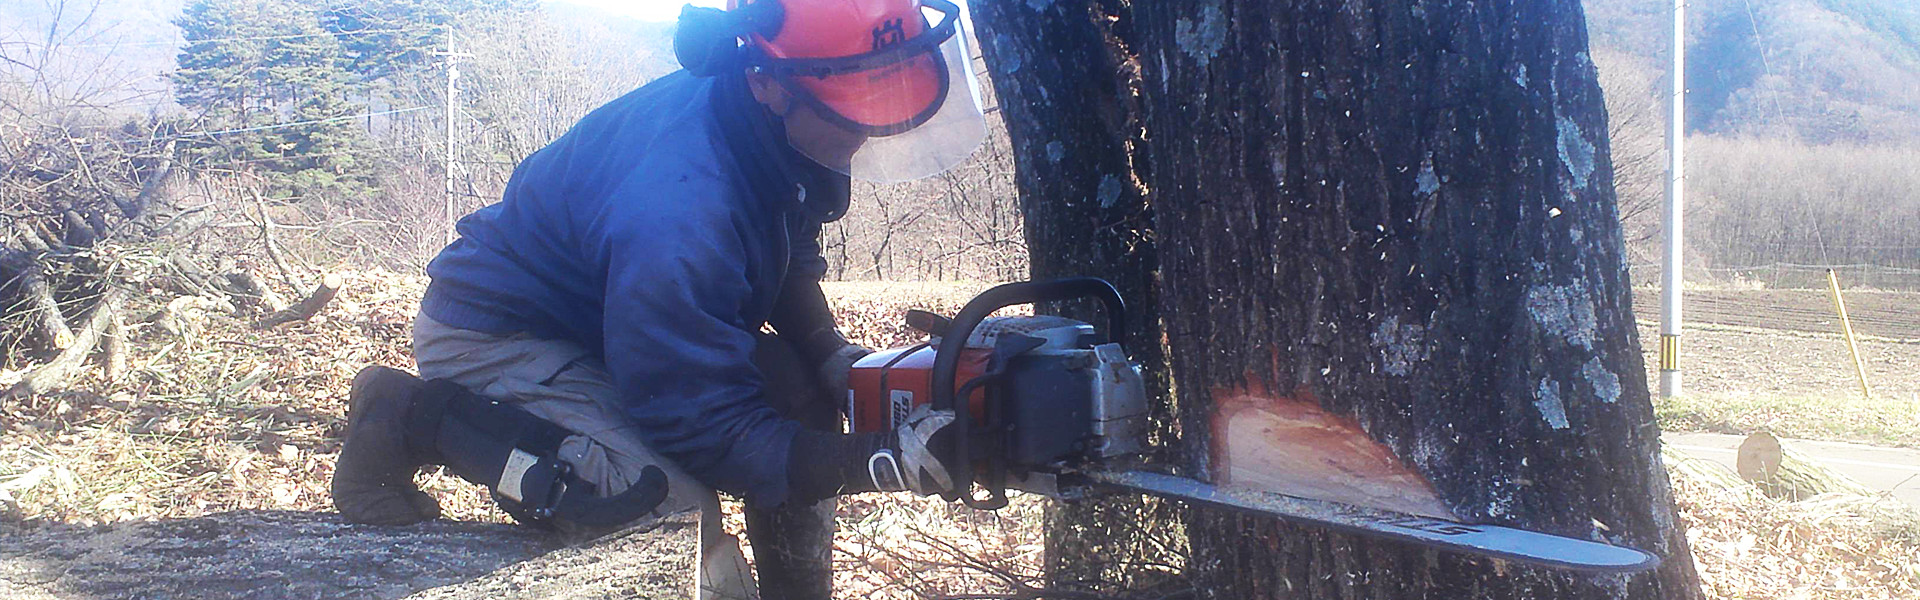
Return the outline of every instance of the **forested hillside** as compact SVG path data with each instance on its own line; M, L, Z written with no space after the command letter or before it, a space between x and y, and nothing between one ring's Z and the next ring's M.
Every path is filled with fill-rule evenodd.
M109 139L140 145L115 150L134 171L100 169L123 186L140 186L157 153L174 153L188 175L157 191L173 200L251 211L256 192L276 220L318 232L283 242L320 259L416 268L445 242L449 211L457 214L493 201L515 162L560 134L586 111L676 67L670 48L671 23L643 22L576 5L528 0L54 0L0 3L0 118L7 122L119 128ZM1689 125L1697 140L1690 170L1689 265L1696 280L1755 280L1768 285L1800 285L1823 265L1852 265L1874 285L1920 286L1920 147L1920 4L1907 0L1697 0L1691 3ZM1012 278L1024 271L1024 249L1004 139L997 136L974 162L957 172L911 186L863 186L848 218L827 229L825 242L834 277L847 279ZM1591 50L1607 91L1617 188L1635 265L1651 266L1665 177L1666 65L1670 0L1587 0ZM102 150L21 144L9 149L8 164L74 164L53 154ZM450 114L445 50L450 42L461 55Z
M1920 141L1920 4L1909 0L1696 0L1689 3L1689 128L1698 133L1791 138L1814 144L1841 142L1883 143ZM1665 72L1671 25L1670 0L1587 0L1591 36L1597 50L1626 54L1641 68Z
M1787 287L1823 285L1825 268L1835 267L1849 284L1912 289L1920 286L1920 128L1920 4L1908 0L1695 0L1689 4L1688 63L1688 127L1690 135L1687 245L1689 280ZM1586 0L1593 55L1607 93L1617 186L1638 280L1646 282L1657 267L1658 208L1664 197L1671 2L1667 0Z

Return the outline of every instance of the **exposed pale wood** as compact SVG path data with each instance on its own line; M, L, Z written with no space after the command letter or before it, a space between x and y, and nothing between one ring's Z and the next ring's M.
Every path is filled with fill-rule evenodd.
M1352 419L1328 413L1316 401L1231 391L1217 391L1214 427L1214 472L1217 483L1226 487L1265 491L1404 512L1444 519L1457 519L1428 481L1395 457L1389 448L1373 440Z
M1875 495L1874 490L1839 472L1819 464L1803 454L1786 447L1779 439L1767 432L1758 432L1748 436L1740 447L1736 464L1742 478L1752 483L1768 496L1795 501L1802 500L1826 493L1839 493L1855 495Z
M264 317L254 324L255 329L266 329L290 322L307 320L315 315L333 299L343 284L342 278L337 274L330 273L325 276L320 284L304 299L295 305Z
M164 332L183 337L190 337L198 333L200 326L193 313L215 310L221 308L218 302L203 296L181 296L168 302L153 319L157 327Z
M117 311L109 317L108 329L101 341L102 362L107 381L117 383L125 377L130 361L129 353L131 347L127 338L128 333L122 316Z
M23 221L17 221L15 227L17 236L28 251L43 254L52 251L51 245L34 227Z
M30 372L18 383L8 390L6 396L16 398L48 393L66 386L85 366L87 358L98 345L106 331L112 327L113 320L125 295L124 291L116 287L109 287L95 304L84 326L76 335L73 343L52 360Z

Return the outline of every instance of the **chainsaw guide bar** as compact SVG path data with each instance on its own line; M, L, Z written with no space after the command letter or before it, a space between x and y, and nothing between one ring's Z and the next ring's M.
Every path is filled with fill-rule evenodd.
M1222 489L1190 479L1143 471L1081 473L1089 482L1102 487L1188 501L1247 512L1303 524L1333 528L1367 536L1392 538L1431 547L1569 570L1608 573L1630 573L1651 570L1661 564L1657 556L1632 548L1494 525L1468 524L1262 491Z
M862 433L897 433L912 410L952 411L946 446L934 451L954 476L941 492L974 508L990 510L1008 505L1008 488L1073 500L1084 496L1094 487L1139 492L1255 513L1266 517L1495 558L1584 572L1626 573L1650 570L1660 563L1655 556L1632 548L1499 526L1464 523L1261 490L1222 489L1199 481L1131 469L1148 450L1151 411L1142 371L1125 353L1125 301L1110 283L1094 278L1072 278L1049 281L1001 284L978 295L950 320L924 311L909 313L908 324L934 337L920 344L875 352L855 361L848 375L849 429ZM1093 299L1103 308L1107 328L1055 316L992 316L995 311L1011 305Z

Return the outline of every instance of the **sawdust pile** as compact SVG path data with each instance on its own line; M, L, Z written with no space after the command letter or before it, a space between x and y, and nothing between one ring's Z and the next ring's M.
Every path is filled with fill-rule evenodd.
M89 373L67 391L0 402L0 527L30 527L45 522L92 523L189 517L242 509L332 510L326 488L339 447L348 383L358 368L373 363L410 368L409 329L425 278L369 270L345 273L340 295L317 318L262 332L210 302L187 301L152 289L128 299L129 370L117 384ZM1865 530L1873 504L1829 499L1789 504L1731 494L1720 488L1676 477L1676 492L1710 598L1920 598L1920 535ZM1043 500L1018 495L1010 508L988 514L905 494L871 494L843 499L835 556L840 591L849 597L909 599L957 595L1024 595L1040 583ZM828 293L851 338L878 349L921 341L902 321L907 307L952 314L985 284L829 284ZM422 475L422 484L440 498L449 519L506 522L480 488L435 471ZM0 366L0 390L14 383L29 366L9 356Z

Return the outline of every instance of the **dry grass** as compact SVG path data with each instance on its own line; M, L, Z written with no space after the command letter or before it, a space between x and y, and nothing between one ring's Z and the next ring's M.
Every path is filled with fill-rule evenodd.
M131 375L117 385L90 378L68 392L0 405L0 501L11 513L0 520L37 519L82 523L186 517L237 509L331 510L326 490L343 424L346 387L354 371L367 364L410 366L408 331L424 279L382 272L347 273L347 284L336 303L315 320L265 332L250 331L242 319L220 314L203 315L196 330L178 335L162 331L151 322L129 323L133 350ZM1915 536L1861 529L1884 504L1840 498L1789 504L1728 493L1676 477L1676 494L1710 598L1911 598L1920 593L1920 543ZM985 513L903 494L870 494L843 499L835 557L840 590L848 597L903 599L967 596L1029 597L1041 569L1041 499L1019 495L1008 509ZM901 323L905 308L922 307L949 314L985 284L829 284L828 294L855 341L882 348L918 341ZM504 522L480 488L443 474L428 473L421 481L441 499L449 518ZM172 299L156 293L135 300L132 315L151 313ZM0 387L20 374L0 371ZM743 527L735 509L731 526Z
M1688 535L1706 598L1750 600L1890 600L1920 597L1920 521L1916 521L1913 509L1886 497L1831 494L1796 502L1774 500L1747 488L1730 490L1706 478L1690 476L1685 470L1672 472L1675 498ZM1720 465L1700 460L1698 468L1725 470Z
M1743 435L1755 431L1770 431L1782 436L1806 439L1853 442L1873 445L1920 448L1920 398L1882 397L1866 399L1856 391L1843 391L1827 395L1767 394L1724 392L1708 392L1668 398L1656 398L1654 404L1664 429L1672 431L1700 431Z

